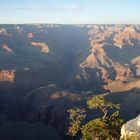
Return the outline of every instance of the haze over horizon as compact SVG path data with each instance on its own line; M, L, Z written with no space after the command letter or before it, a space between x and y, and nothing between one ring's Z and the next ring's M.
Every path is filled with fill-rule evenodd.
M14 0L13 1L5 0L6 1L1 1L0 16L0 24L12 24L33 23L47 23L68 24L140 24L140 18L138 14L139 12L140 14L139 4L140 6L140 1L136 0L87 0L59 0L61 1L53 0L50 1L46 0L39 0L41 1L33 0L29 0L31 1L26 0L22 1Z

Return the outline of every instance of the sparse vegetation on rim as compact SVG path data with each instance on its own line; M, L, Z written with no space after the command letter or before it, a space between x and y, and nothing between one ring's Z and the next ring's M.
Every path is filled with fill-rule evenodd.
M94 119L88 122L83 124L82 121L85 119L86 115L85 111L88 109L84 109L76 108L68 110L68 111L70 114L70 126L68 131L68 135L73 136L71 137L76 137L76 135L79 135L82 139L83 140L119 140L120 136L120 131L123 124L124 123L122 118L119 115L120 104L115 104L109 101L105 100L104 96L103 95L99 95L92 98L87 101L88 108L92 110L94 109L98 109L102 112L103 116L96 119ZM110 110L113 110L113 113L109 113Z

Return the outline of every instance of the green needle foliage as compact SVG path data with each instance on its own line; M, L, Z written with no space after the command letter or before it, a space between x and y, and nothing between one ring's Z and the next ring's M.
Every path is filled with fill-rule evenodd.
M88 109L100 109L103 114L104 115L100 118L95 119L90 121L82 126L81 125L86 116L86 109L81 109L77 108L71 109L68 111L70 114L70 126L68 132L69 135L73 137L78 135L79 133L81 136L82 140L119 140L121 127L123 125L123 121L121 117L119 115L120 104L115 104L109 101L105 100L104 96L103 95L99 95L92 98L87 101ZM116 110L111 114L109 114L109 111L112 109Z
M70 119L69 117L70 121L70 126L68 131L68 135L72 136L76 136L79 131L81 127L81 123L84 118L86 117L85 113L85 109L75 108L73 109L69 109L68 111L70 114Z
M103 116L104 119L109 116L107 116L108 114L108 112L109 110L114 108L115 109L120 109L120 105L118 104L113 104L113 103L106 100L105 100L103 95L98 95L100 96L96 96L91 99L87 101L88 108L91 109L100 109L104 115Z

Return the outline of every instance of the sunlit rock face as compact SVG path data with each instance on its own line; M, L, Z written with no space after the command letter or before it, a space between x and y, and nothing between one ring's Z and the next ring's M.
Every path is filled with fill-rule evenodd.
M32 46L41 48L41 52L44 53L49 53L49 48L46 43L38 42L31 42L31 44Z
M114 80L123 80L128 77L131 77L135 75L140 75L139 57L134 59L132 63L131 60L136 54L130 58L129 59L130 55L126 53L128 48L129 51L131 47L132 51L132 52L138 49L138 44L140 44L140 34L136 27L132 25L125 26L121 25L107 25L109 26L103 25L94 25L89 27L88 36L89 34L90 48L89 53L83 62L81 62L80 66L82 69L86 69L87 74L85 75L89 75L89 69L94 71L96 79L105 80L109 79ZM127 58L128 56L127 63L122 63L117 60L123 60L125 56L125 54ZM131 64L135 65L132 67L136 70L133 71ZM77 79L80 79L79 75ZM115 59L114 55L115 56L117 57ZM109 50L109 54L108 52L107 50ZM116 55L118 52L118 56ZM112 53L112 57L110 57L111 55ZM124 55L121 54L125 53L124 54ZM118 58L121 57L123 58Z
M92 48L91 53L86 59L85 61L80 64L80 67L83 68L89 68L98 69L99 73L101 73L101 79L106 79L110 76L109 75L108 69L111 68L112 68L113 64L113 61L109 59L106 55L105 51L104 50L100 44L95 44L94 48ZM97 78L99 74L97 72Z
M140 138L140 115L136 117L136 118L129 121L122 126L121 131L121 139L124 140L132 139L132 136L135 140L139 140Z
M34 37L33 33L29 32L31 33L28 33L28 38L31 39Z
M116 63L115 67L116 75L115 79L118 80L123 80L127 77L129 77L133 76L132 72L129 65L122 65L118 64L118 66Z
M9 48L8 45L4 44L2 45L2 49L6 51L8 53L13 53L12 49Z
M8 34L5 28L0 28L0 35L8 35Z
M90 53L85 60L86 61L83 61L80 65L80 67L84 69L85 68L95 69L97 70L96 75L97 79L105 80L105 79L109 78L110 74L108 70L113 68L114 62L109 58L108 57L106 54L105 49L104 51L104 46L106 42L105 41L106 38L111 36L113 32L112 33L111 28L109 28L105 31L104 32L100 32L100 30L98 26L93 26L93 30L92 28L88 33L90 37L90 39L89 37L91 49L89 51Z
M15 75L15 70L0 70L0 82L9 82L14 83Z
M120 48L124 47L126 44L130 46L134 46L133 41L132 43L132 39L136 39L136 40L140 41L140 34L136 31L135 31L134 27L130 26L131 27L127 27L123 29L125 30L117 32L117 34L115 34L113 41L114 39L114 45Z
M139 77L140 73L140 56L137 56L137 57L131 60L131 64L135 66L136 70L136 75L138 75Z

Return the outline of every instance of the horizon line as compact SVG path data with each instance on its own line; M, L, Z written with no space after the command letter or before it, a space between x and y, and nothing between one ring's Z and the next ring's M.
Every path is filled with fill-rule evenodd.
M36 24L47 24L60 25L140 25L140 23L46 23L48 22L44 23L45 22L41 23L35 23L37 22L32 23L28 22L30 23L0 23L0 25L23 25Z

